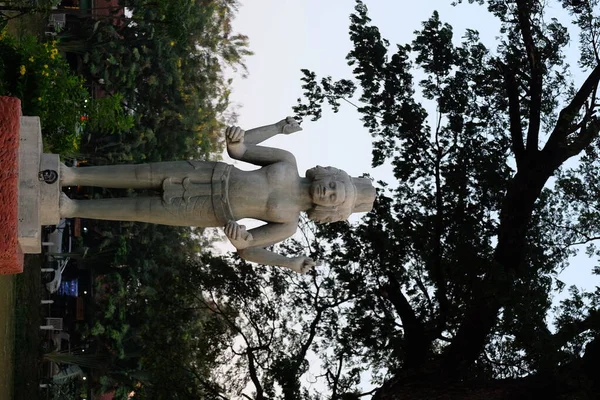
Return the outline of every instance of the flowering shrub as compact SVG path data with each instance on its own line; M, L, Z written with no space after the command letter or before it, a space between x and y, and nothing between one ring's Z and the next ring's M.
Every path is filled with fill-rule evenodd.
M29 35L18 41L4 31L0 33L0 94L21 98L23 115L39 116L42 125L45 150L61 154L70 154L77 150L79 142L79 135L83 127L81 116L85 115L85 109L91 99L82 78L73 74L64 58L60 56L56 41L41 43L33 36Z

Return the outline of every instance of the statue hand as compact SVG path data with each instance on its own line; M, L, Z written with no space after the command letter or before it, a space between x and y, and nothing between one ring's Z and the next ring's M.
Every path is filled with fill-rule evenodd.
M289 268L298 273L303 274L309 272L312 268L322 264L318 261L314 261L312 258L304 256L295 257L291 258L291 260Z
M284 120L283 120L277 123L276 125L278 126L280 133L286 134L290 134L296 132L301 131L302 129L297 121L292 117L287 116Z
M229 126L231 127L227 127L225 131L226 141L228 145L233 144L240 144L244 143L245 131L239 127L233 126Z
M236 249L244 249L250 247L250 243L253 239L252 234L246 231L246 227L238 224L234 221L229 221L224 228L225 233L229 239Z

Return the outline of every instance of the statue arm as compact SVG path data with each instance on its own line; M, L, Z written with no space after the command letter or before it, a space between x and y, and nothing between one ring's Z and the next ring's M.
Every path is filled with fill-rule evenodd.
M269 223L247 231L244 225L240 225L234 221L228 222L224 229L227 236L236 249L241 250L253 247L264 247L272 245L290 237L297 231L297 217L294 221L285 223Z
M265 247L279 242L289 237L294 234L297 228L297 219L296 221L287 223L271 223L246 231L244 226L238 224L234 221L230 221L225 227L225 232L228 237L237 250L239 255L245 260L265 265L270 265L288 268L296 272L301 273L307 272L311 268L317 264L308 257L301 256L297 257L286 257L266 249Z
M228 153L231 158L261 166L265 166L273 164L277 162L287 162L293 165L296 165L296 160L293 154L285 150L276 148L252 145L248 145L244 144L238 145L234 150L231 145L228 148Z
M260 146L253 144L261 137L266 137L276 132L280 128L274 128L277 124L270 127L257 128L255 131L254 139L248 141L248 132L238 127L233 126L226 128L225 133L228 153L231 158L261 166L265 166L280 162L287 162L296 166L296 160L292 153L285 150L275 148ZM285 131L296 127L300 129L295 120L291 119L295 125L289 123L282 128ZM287 122L287 119L282 122Z
M251 129L246 131L245 140L246 144L250 145L254 145L259 144L268 139L278 134L282 133L280 127L276 124L271 124L273 125L268 125Z
M290 269L298 273L306 273L317 264L311 258L302 256L290 258L273 252L261 247L251 247L242 250L238 250L238 254L244 259L248 261L258 263L258 264L269 265L282 267Z
M259 144L268 139L278 134L288 134L302 130L297 122L292 117L288 117L283 120L273 124L255 128L246 131L245 136L245 140L246 144L251 145Z

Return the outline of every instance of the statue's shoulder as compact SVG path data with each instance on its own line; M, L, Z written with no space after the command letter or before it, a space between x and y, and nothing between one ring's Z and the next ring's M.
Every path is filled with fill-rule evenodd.
M290 163L285 161L281 161L269 165L262 168L265 172L267 177L270 181L281 181L279 180L290 182L295 178L299 178L297 167L295 163Z

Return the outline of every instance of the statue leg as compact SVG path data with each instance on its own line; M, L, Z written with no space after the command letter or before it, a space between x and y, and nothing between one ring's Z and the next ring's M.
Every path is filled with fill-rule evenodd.
M143 164L132 164L71 168L61 164L61 186L92 186L110 188L149 189L161 189L163 180L169 177L182 179L193 175L195 181L210 183L216 162L190 161L175 161L173 162L166 162Z
M120 221L133 221L178 226L215 227L224 225L226 221L215 214L210 196L203 196L190 203L183 202L180 198L171 205L165 204L160 196L148 196L86 200L71 200L65 193L61 193L59 210L62 218L71 218L75 217L93 219Z
M76 168L65 167L64 163L61 167L61 186L90 186L114 188L149 189L154 188L158 189L160 184L156 185L152 180L152 171L150 164L97 166Z
M122 198L95 199L93 200L71 200L65 193L61 193L59 210L62 218L72 218L74 217L105 220L126 221L151 222L146 220L150 218L151 203L155 200L160 203L161 199L157 196L153 196Z

